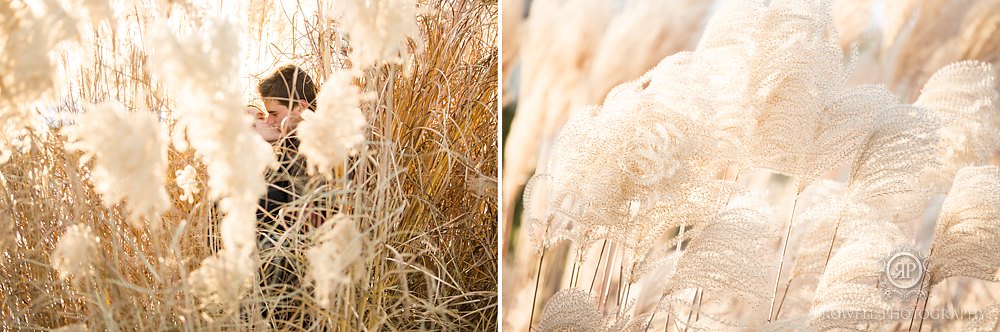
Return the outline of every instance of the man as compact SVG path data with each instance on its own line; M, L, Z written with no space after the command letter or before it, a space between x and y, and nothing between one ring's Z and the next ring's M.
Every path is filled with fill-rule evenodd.
M257 216L261 223L283 230L287 226L275 219L281 205L291 202L294 196L294 179L305 175L303 161L298 155L298 140L295 130L298 124L302 120L301 115L303 111L313 111L315 107L316 88L311 77L298 67L293 65L287 65L278 69L259 83L258 91L263 101L263 121L255 122L255 128L265 140L275 145L279 163L279 168L268 174L269 187L266 195L261 201Z
M301 115L305 110L315 111L316 89L312 78L297 66L287 65L280 68L260 82L258 86L258 91L262 98L266 113L266 123L272 127L280 130L282 137L289 135L302 120Z
M300 299L304 290L299 279L304 273L303 262L295 260L302 254L296 254L301 248L294 244L297 237L283 236L286 230L296 218L290 217L288 209L282 216L281 207L294 202L298 196L296 183L306 175L304 164L297 151L299 142L295 130L300 121L302 112L314 110L316 91L312 78L297 66L285 65L265 78L258 84L258 91L263 101L263 109L258 110L254 128L263 138L275 147L279 165L278 169L270 170L266 176L269 185L266 195L261 198L257 212L259 249L261 254L260 284L268 302L263 304L262 315L273 324L293 324L304 321L298 308L301 304ZM271 328L284 330L292 327L276 325Z

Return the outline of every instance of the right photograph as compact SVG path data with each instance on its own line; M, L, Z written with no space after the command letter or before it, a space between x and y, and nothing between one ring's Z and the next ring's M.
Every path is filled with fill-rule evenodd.
M501 199L502 329L506 331L697 331L739 330L796 331L1000 331L1000 155L1000 0L662 0L570 0L552 1L506 0L502 2L502 190Z

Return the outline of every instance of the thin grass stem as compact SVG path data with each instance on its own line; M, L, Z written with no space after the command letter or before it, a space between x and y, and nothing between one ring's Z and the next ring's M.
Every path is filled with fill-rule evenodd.
M772 298L767 321L771 322L775 307L775 303L777 296L777 292L784 260L787 250L790 235L794 218L796 208L800 192L796 191L792 209L787 225L780 258L774 283Z

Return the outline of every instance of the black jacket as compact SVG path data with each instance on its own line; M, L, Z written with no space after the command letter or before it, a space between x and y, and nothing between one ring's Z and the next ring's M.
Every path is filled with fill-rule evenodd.
M280 208L298 197L293 179L304 175L303 161L298 155L298 149L299 141L296 137L292 136L279 142L277 154L279 165L277 169L269 170L266 176L268 183L267 193L259 201L256 215L259 227L273 227L279 231L284 231L286 222L278 222L277 218Z

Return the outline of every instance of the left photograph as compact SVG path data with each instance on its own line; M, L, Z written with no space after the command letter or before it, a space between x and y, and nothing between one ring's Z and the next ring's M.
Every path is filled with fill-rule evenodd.
M179 331L256 330L309 331L496 330L498 325L497 207L498 187L498 2L473 0L221 1L161 0L13 0L0 3L0 169L0 331L77 331L108 330Z

